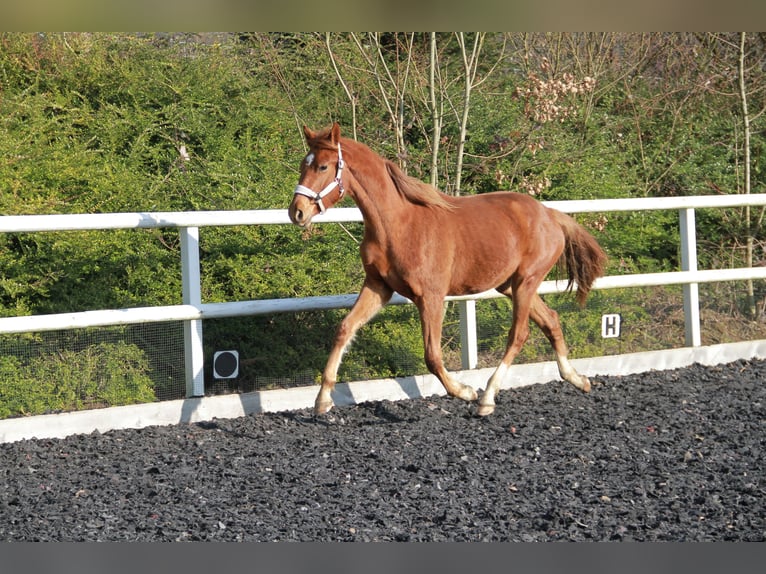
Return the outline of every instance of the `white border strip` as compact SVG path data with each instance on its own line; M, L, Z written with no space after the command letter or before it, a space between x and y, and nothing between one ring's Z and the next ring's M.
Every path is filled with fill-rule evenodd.
M317 391L316 385L291 389L262 391L241 394L178 400L83 411L0 420L0 444L28 439L63 438L70 435L160 425L186 424L219 419L235 418L251 414L286 411L313 407ZM766 339L743 342L571 360L580 373L590 376L602 375L620 376L685 367L695 363L713 365L731 362L739 359L766 358ZM401 378L339 383L333 395L336 406L341 407L370 401L411 399L445 394L440 382L431 374ZM513 365L502 388L506 389L559 380L556 362ZM494 368L454 372L457 380L482 390Z

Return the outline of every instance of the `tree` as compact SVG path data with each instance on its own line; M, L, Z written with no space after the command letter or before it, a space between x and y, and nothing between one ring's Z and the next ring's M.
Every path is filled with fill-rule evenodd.
M751 176L751 123L766 110L766 106L751 117L748 107L748 92L746 80L746 74L748 70L746 66L746 32L740 32L739 37L738 77L739 88L738 92L741 104L743 139L743 190L745 194L750 194L752 185ZM754 238L750 212L750 206L745 206L745 219L747 228L746 249L746 266L753 267ZM751 278L747 283L748 309L752 319L757 316L753 282Z
M351 32L347 37L357 49L356 55L361 61L361 66L355 66L349 61L344 63L344 69L339 66L338 47L334 47L329 32L325 38L325 44L335 73L352 105L353 123L353 133L356 138L357 93L364 92L373 95L382 105L394 129L396 145L396 155L400 166L406 173L408 164L408 157L405 136L405 114L412 64L414 33L385 35L378 33L357 34ZM346 56L350 56L346 47L341 45L341 49Z
M762 35L755 35L749 43L748 36L744 31L736 34L710 34L709 40L713 57L715 73L705 84L712 93L736 102L736 108L732 109L733 123L733 154L736 164L737 181L736 186L739 193L750 194L753 187L753 127L766 110L766 102L763 97L766 90L766 75L761 65L766 47ZM764 208L761 209L757 219L753 218L750 206L744 206L741 227L745 237L744 254L745 266L753 266L756 238L759 234L764 217ZM747 280L746 285L746 312L753 319L758 317L754 284L752 280ZM756 112L752 112L750 104L754 101L761 106Z

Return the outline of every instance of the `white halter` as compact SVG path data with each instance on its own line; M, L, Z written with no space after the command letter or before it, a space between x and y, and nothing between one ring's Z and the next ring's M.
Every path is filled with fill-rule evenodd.
M340 143L338 143L338 161L336 175L333 181L330 182L321 192L317 192L303 185L297 185L294 191L294 195L303 195L314 200L322 214L327 210L323 204L322 199L337 187L339 188L339 200L344 194L345 190L341 178L344 165Z

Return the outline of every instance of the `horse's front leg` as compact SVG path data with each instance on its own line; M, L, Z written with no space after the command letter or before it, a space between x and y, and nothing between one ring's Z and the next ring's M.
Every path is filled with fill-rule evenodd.
M443 316L443 297L431 297L429 298L419 298L414 301L420 314L424 344L425 360L428 370L438 378L444 387L448 395L472 402L478 398L478 393L474 388L456 381L450 376L443 363L442 349L441 344Z
M383 282L367 278L354 305L341 323L336 333L333 346L328 358L322 377L321 387L315 402L315 414L325 413L331 409L333 405L331 394L337 379L337 374L343 355L359 328L368 322L392 297L393 291Z

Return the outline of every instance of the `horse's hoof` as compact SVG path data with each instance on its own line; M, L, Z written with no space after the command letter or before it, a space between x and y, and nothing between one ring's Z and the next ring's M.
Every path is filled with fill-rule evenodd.
M467 402L472 402L478 400L478 393L474 388L464 384L460 390L457 396L461 399Z
M326 413L330 411L333 406L333 402L330 400L320 400L318 398L315 404L314 411L315 415L321 415Z
M578 389L588 394L591 390L591 384L588 378L585 376L575 373L571 376L564 379L569 382Z
M494 413L495 405L479 405L476 412L477 416L482 417L488 416Z

